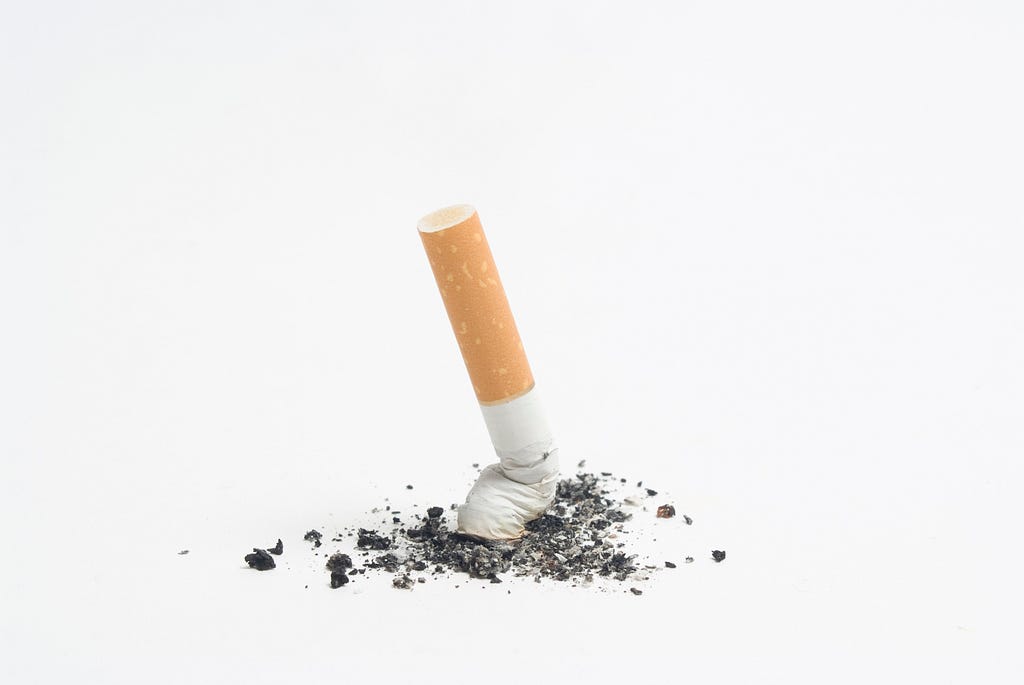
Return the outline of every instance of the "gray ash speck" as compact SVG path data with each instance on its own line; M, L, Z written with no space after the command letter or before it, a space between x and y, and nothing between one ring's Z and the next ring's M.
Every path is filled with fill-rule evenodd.
M689 516L684 514L683 516L684 522L688 525L692 525L693 521L691 517Z
M647 487L646 492L648 496L656 496L658 493L658 491L648 488Z
M721 550L712 550L712 556L713 560L718 564L726 558L726 552Z
M635 588L630 588L630 592L635 595L638 596L643 595L643 591L638 589L634 587Z
M692 556L687 556L684 561L688 564L691 563L693 563L694 559Z
M276 545L272 547L267 549L268 553L275 555L282 555L284 550L283 545L283 541L280 539L278 539Z
M411 590L414 584L413 580L407 575L402 575L395 578L392 583L393 587L400 589L404 589Z
M398 570L399 560L394 553L388 553L374 558L370 563L366 564L368 568L381 568L386 571L394 573Z
M670 561L664 561L666 569L667 568L673 568L671 569L678 568L676 564Z
M443 515L444 511L443 507L436 506L428 508L427 512L428 518L433 519L439 518Z
M314 548L320 547L322 543L321 544L322 533L314 529L307 531L304 536L304 540L313 542Z

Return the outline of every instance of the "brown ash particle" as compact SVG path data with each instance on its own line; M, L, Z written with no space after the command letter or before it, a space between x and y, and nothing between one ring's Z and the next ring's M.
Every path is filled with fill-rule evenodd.
M726 552L719 550L712 550L712 556L713 560L718 564L726 558Z
M336 589L348 583L350 579L343 568L336 568L331 571L330 578L330 586L332 589Z
M691 517L687 515L684 514L683 516L685 524L688 525L692 525L693 521Z
M657 495L658 493L657 491L647 487L646 491L647 495L652 497Z
M182 550L177 553L179 555L185 555L189 554L189 550L185 549L186 550Z
M676 514L675 507L669 504L665 504L658 507L656 515L659 518L673 518Z
M335 553L329 557L326 563L326 569L333 571L338 569L342 570L354 567L350 556L342 553Z
M278 538L276 545L267 549L268 553L275 555L279 555L283 554L284 549L282 540Z
M314 529L307 531L304 536L304 540L313 542L315 548L321 547L321 543L322 533Z
M643 591L636 588L630 588L630 592L635 595L639 596L643 594Z
M685 563L690 564L688 563L693 563L694 559L692 556L687 556L685 559Z
M671 569L678 568L676 564L670 561L666 561L665 563L665 567L668 568L673 568Z
M275 561L265 549L253 548L253 553L246 555L244 559L250 567L260 571L264 571L274 569L276 565Z

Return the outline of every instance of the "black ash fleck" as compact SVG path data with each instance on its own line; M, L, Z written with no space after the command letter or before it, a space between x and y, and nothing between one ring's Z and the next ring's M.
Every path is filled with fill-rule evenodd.
M267 549L268 553L275 555L279 555L283 554L284 549L282 540L278 538L276 545Z
M274 569L276 565L275 561L265 549L253 548L253 552L245 556L244 559L250 567L260 571L264 571Z
M304 540L313 542L314 548L320 547L322 543L321 544L322 533L314 529L312 529L305 533Z
M719 550L712 550L712 556L713 560L718 564L726 558L726 552Z
M380 535L376 531L372 531L360 528L357 544L359 548L367 549L384 550L391 548L391 540Z
M349 577L342 568L336 568L330 571L330 588L335 589L341 587L349 582Z
M342 553L335 553L329 557L326 563L326 568L331 571L336 570L342 570L352 568L353 564L350 556Z
M691 517L689 516L684 514L683 516L685 524L688 525L692 525L693 521Z

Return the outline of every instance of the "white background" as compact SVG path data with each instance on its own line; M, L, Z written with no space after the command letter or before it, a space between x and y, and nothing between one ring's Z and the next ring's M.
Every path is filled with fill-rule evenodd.
M695 3L202 2L1 3L0 32L0 678L5 682L457 682L1013 682L1019 673L1022 411L1024 168L1024 18L1018 2ZM414 226L421 214L458 201L478 206L566 459L656 486L696 523L650 522L654 559L697 560L643 582L644 596L545 585L433 582L407 593L367 582L331 592L301 533L364 523L370 506L458 502L491 449ZM244 552L286 539L280 569L260 574L243 567ZM724 564L709 562L711 548L728 550Z

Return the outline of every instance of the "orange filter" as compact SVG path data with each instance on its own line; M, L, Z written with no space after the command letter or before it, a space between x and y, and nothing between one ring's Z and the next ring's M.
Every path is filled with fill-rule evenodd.
M418 229L468 372L478 400L482 404L497 404L521 396L533 387L534 381L507 299L477 213L471 205L457 205L433 212L419 221Z

